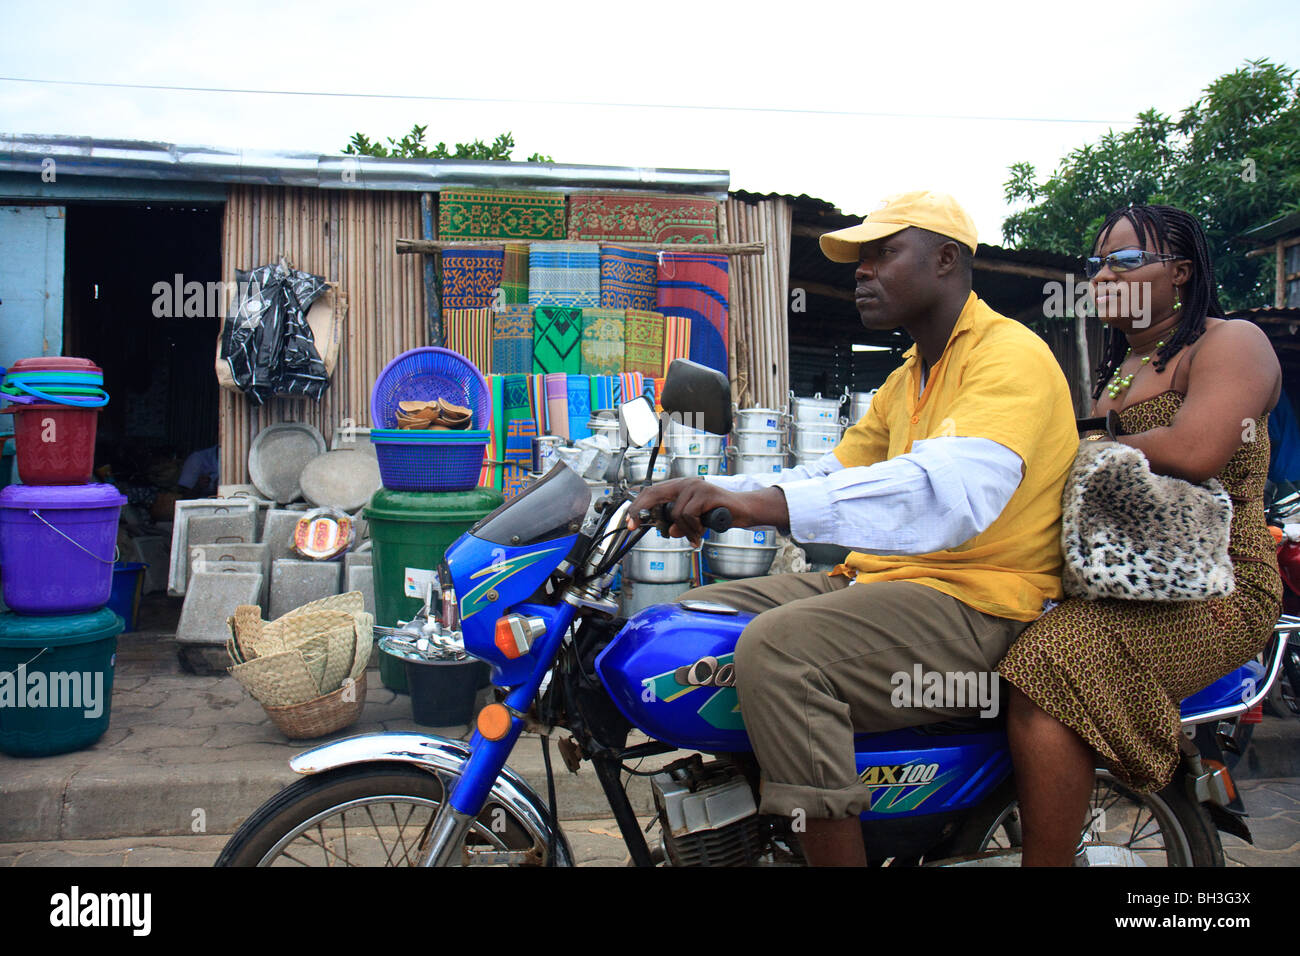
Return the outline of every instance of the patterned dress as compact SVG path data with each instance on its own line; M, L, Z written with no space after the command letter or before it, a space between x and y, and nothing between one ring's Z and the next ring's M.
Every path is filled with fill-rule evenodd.
M1179 762L1180 701L1256 656L1268 640L1281 611L1282 587L1276 560L1276 546L1264 521L1263 495L1270 454L1266 413L1255 421L1255 440L1242 443L1217 477L1232 498L1234 511L1228 549L1234 569L1235 590L1228 598L1191 602L1067 599L1023 630L997 671L1046 712L1077 732L1125 784L1139 791L1159 790L1169 783ZM1182 403L1183 394L1172 389L1130 405L1119 413L1124 433L1133 434L1170 424Z

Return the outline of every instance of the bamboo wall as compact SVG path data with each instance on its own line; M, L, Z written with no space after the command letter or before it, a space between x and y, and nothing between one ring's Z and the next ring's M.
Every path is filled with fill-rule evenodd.
M396 239L421 235L418 192L372 192L235 185L230 188L222 234L222 280L233 283L236 269L248 269L286 258L292 266L335 281L348 301L338 359L329 388L320 401L275 399L258 408L241 394L222 388L220 401L221 483L247 483L248 452L259 429L281 421L312 423L328 440L346 419L358 426L370 426L369 401L371 386L383 366L400 352L427 344L422 257L395 254Z
M776 198L752 204L736 199L727 199L722 220L724 242L764 242L768 246L763 255L730 257L729 324L729 359L733 398L739 407L784 408L789 390L788 306L792 209L787 200Z

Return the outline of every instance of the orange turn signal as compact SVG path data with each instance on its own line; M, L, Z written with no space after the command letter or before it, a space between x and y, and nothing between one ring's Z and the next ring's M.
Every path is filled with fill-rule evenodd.
M510 713L502 703L494 703L485 707L479 712L476 723L478 732L487 740L496 741L503 739L510 732L512 720Z

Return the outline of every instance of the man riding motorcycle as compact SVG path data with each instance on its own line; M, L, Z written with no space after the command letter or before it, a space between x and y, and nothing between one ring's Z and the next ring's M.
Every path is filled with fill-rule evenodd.
M700 514L726 506L737 526L774 526L802 541L836 543L858 549L830 573L776 575L700 588L680 598L712 600L758 614L741 636L735 660L740 707L763 775L761 812L793 817L807 858L813 865L866 865L858 814L869 806L871 790L855 771L853 736L975 714L979 708L899 698L897 674L979 672L986 681L1022 629L1061 596L1060 496L1077 448L1075 416L1064 374L1046 344L1024 325L996 313L971 292L971 261L977 246L975 224L951 196L924 191L894 195L861 224L821 236L821 249L834 262L857 262L855 301L865 328L882 331L903 327L915 343L835 450L815 463L772 474L676 480L650 486L637 498L630 513L674 500L672 534L700 542Z

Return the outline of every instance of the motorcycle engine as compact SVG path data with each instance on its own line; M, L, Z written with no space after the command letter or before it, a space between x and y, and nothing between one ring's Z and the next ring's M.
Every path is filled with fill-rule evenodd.
M739 768L724 759L707 762L698 754L672 764L651 778L651 788L659 815L666 855L673 866L754 866L763 850L763 839L751 785Z

